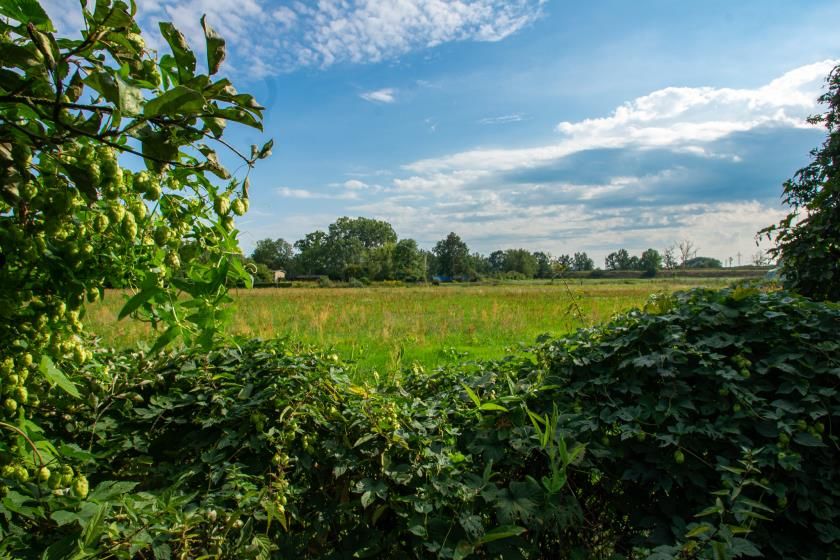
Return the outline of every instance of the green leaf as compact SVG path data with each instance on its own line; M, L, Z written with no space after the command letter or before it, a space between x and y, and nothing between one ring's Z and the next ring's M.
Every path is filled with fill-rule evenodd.
M481 544L484 544L498 540L518 536L526 532L526 529L522 527L513 525L504 525L495 528L483 535L477 542Z
M206 41L207 58L209 73L211 75L217 73L226 56L225 41L206 21L206 14L201 19L201 23L204 30Z
M152 549L156 559L159 560L171 560L171 548L168 544L164 543L159 543L153 545Z
M457 543L453 555L453 560L462 560L467 557L474 552L474 545L464 540L462 540Z
M479 408L480 410L489 411L497 411L506 412L509 410L504 407L495 403L488 402L480 405Z
M3 65L10 68L15 67L25 70L43 64L36 57L33 49L11 44L0 44L0 57L3 61ZM9 76L3 76L3 89L9 91L13 89L10 85L8 78L14 79L18 75L14 74Z
M135 311L142 305L164 291L158 287L150 287L142 290L129 299L123 307L118 315L118 319L121 320Z
M115 77L118 93L118 99L117 106L122 113L129 116L135 116L140 114L145 100L141 89L124 81L119 76Z
M178 86L167 91L158 97L147 102L143 110L145 117L152 117L160 115L168 115L189 114L199 112L204 107L205 101L204 97L198 92L185 86Z
M169 44L176 62L179 74L180 81L184 82L194 77L196 65L196 58L189 46L184 35L179 31L175 27L171 22L161 22L159 26L162 34Z
M388 508L387 504L377 507L372 516L371 522L375 525Z
M82 539L85 546L90 546L96 541L105 529L105 524L104 522L111 508L110 504L101 504L94 515L83 524L84 528Z
M711 530L712 526L707 524L703 524L695 527L689 531L685 534L686 538L693 538L703 534Z
M83 80L83 82L97 92L107 101L115 105L119 105L119 88L114 78L110 73L103 71L90 72Z
M794 435L793 441L800 445L808 447L822 447L826 445L823 442L815 437L809 433L805 432L799 432Z
M75 522L79 520L78 514L74 513L64 510L53 511L49 518L56 522L58 526L63 526Z
M76 398L80 398L80 395L75 385L67 378L65 374L56 367L49 356L43 356L40 363L39 368L41 372L47 380L53 386L57 386L62 389L67 393Z
M215 108L213 112L214 116L223 118L232 121L241 123L256 129L263 130L262 123L248 111L232 107L225 108Z
M481 402L479 398L473 390L469 387L463 383L461 383L462 387L465 389L466 393L475 405L477 407L481 407Z
M158 337L150 351L150 353L154 354L161 350L176 338L180 334L181 330L178 325L171 325Z
M92 19L102 26L114 28L126 27L130 27L134 22L128 6L125 2L118 0L112 4L109 2L98 2Z
M758 557L762 556L761 552L756 548L754 544L747 540L742 538L734 538L732 541L732 547L731 552L733 557L745 556L752 557Z
M369 490L363 493L361 497L361 503L363 508L367 508L370 504L374 502L376 498L375 494Z
M103 481L97 485L88 497L89 501L105 502L122 495L130 492L140 483L125 481Z
M51 21L37 0L2 0L0 3L0 14L11 18L23 24L31 23L43 31L55 32L55 30Z
M257 155L257 159L264 159L271 155L271 152L274 144L274 140L272 139L267 142L262 147Z

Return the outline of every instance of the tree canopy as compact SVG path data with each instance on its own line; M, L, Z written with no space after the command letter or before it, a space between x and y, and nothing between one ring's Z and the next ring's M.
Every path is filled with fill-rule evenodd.
M777 224L764 229L759 233L775 239L777 246L771 252L772 256L781 258L781 268L783 280L786 286L810 298L821 300L840 300L840 65L834 67L827 78L828 89L818 100L828 107L824 113L810 117L808 121L812 124L823 124L828 134L822 145L811 151L811 162L799 170L783 186L783 201L791 207L789 214Z
M269 239L265 239L258 241L254 250L251 255L251 259L257 263L263 264L272 270L288 270L292 262L293 254L293 248L291 244L281 238L275 240Z

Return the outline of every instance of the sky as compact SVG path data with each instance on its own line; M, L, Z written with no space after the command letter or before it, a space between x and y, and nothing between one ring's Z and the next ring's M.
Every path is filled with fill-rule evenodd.
M757 250L755 233L786 214L780 198L783 181L809 162L809 151L821 143L826 132L806 124L805 117L821 111L817 101L829 70L840 61L840 37L830 22L840 21L840 3L835 1L717 0L690 3L665 0L562 2L558 0L326 0L315 2L268 0L136 0L149 45L166 53L154 22L172 21L202 53L201 14L227 39L229 52L223 70L241 91L253 93L266 108L265 131L230 130L230 141L242 146L275 139L274 155L251 172L251 211L237 221L242 248L249 254L258 239L281 237L291 242L344 216L364 216L390 221L401 238L410 237L427 249L453 230L476 252L521 247L557 255L585 250L602 267L605 255L622 247L637 255L650 246L660 250L690 239L703 255L747 264ZM78 0L43 0L48 11L62 29L79 24Z

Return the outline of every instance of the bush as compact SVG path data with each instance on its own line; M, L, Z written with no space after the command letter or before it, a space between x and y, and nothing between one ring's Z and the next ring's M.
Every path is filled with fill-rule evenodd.
M355 278L351 278L348 282L348 287L351 288L365 288L366 284L363 282Z
M836 306L820 305L784 292L762 293L756 289L741 288L719 292L695 291L652 303L648 313L632 312L605 326L585 330L545 346L539 354L547 370L546 383L556 388L545 394L542 410L557 406L567 412L562 429L586 445L588 453L573 481L584 497L584 518L611 529L620 550L661 545L673 554L708 539L726 541L729 553L758 549L764 556L786 558L825 558L840 553L840 477L837 473L838 455L837 415L840 411L840 342L840 312ZM750 533L736 539L732 532L736 526L749 527Z
M318 279L318 286L322 288L330 288L334 287L334 284L332 280L327 276L320 276Z
M37 558L46 547L58 558L85 533L91 553L104 550L122 559L166 549L174 556L271 557L317 558L358 556L551 558L708 557L712 548L731 558L742 551L786 558L826 558L839 554L840 482L836 473L839 351L839 308L788 295L741 288L720 292L696 291L652 302L647 313L635 310L606 325L542 344L535 356L407 373L401 384L356 385L336 356L277 342L254 341L212 351L185 350L159 357L98 353L98 366L87 369L91 397L77 403L72 418L49 414L56 403L45 403L44 437L62 440L90 481L90 499L36 492L40 482L30 480L29 498L12 492L0 505L5 518L0 555ZM34 519L20 513L35 507L40 511ZM97 377L103 365L112 372L107 379Z

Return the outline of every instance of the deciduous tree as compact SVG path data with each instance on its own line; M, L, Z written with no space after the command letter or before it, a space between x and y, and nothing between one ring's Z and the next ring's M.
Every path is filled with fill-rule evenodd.
M469 266L469 249L466 243L455 233L451 232L446 238L439 241L434 247L433 252L437 259L437 273L444 276L455 277L466 275L470 273Z
M771 257L781 259L782 274L785 285L811 298L821 300L840 300L840 65L833 68L827 79L828 90L818 100L828 108L825 112L808 119L811 124L822 124L827 132L827 137L821 146L811 151L811 163L796 172L793 178L785 182L783 188L783 201L791 207L789 214L777 224L764 229L759 233L776 240L777 246L771 252Z

